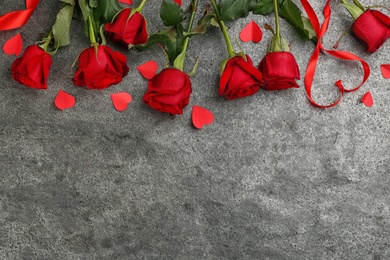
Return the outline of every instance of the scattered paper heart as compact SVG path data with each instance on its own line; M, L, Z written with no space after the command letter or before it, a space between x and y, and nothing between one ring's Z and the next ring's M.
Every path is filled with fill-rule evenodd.
M369 107L373 106L374 102L373 98L370 92L368 92L364 94L361 101L368 107Z
M157 62L153 60L149 60L143 64L138 66L137 69L144 78L149 79L153 78L156 74L158 67L158 66Z
M117 0L120 2L126 4L132 5L132 0Z
M55 105L58 109L63 110L69 108L69 109L73 107L74 106L76 101L74 96L60 89L54 101Z
M18 34L9 39L3 46L3 51L8 55L14 55L18 56L20 53L22 49L22 38L20 33L18 33Z
M205 108L198 106L194 105L192 111L192 122L194 126L198 129L204 128L202 127L205 125L207 125L213 123L214 119L214 114L213 116L212 112Z
M386 79L390 79L390 64L383 64L379 67L381 68L382 76Z
M252 20L252 21L247 24L241 31L240 36L241 41L246 42L253 41L251 42L257 43L261 41L262 39L262 32L259 26L256 22Z
M132 100L132 98L130 94L126 92L121 92L117 93L111 94L111 97L113 105L116 110L121 112L126 110L128 106L128 105Z

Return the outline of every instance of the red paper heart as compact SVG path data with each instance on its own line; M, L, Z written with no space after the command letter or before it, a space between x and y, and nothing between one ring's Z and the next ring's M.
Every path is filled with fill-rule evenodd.
M156 74L158 67L157 61L151 60L149 61L148 61L143 64L138 66L137 69L144 78L149 79L153 78Z
M363 103L368 107L369 107L373 106L374 102L373 98L370 92L368 92L364 94L362 98L362 103Z
M381 67L382 76L386 79L390 79L390 64L383 64L379 67Z
M117 0L120 2L126 4L132 5L132 0Z
M54 101L55 105L58 109L63 110L67 108L72 108L75 104L76 101L74 96L73 96L62 90L59 90L59 91Z
M194 126L198 129L204 128L203 127L204 125L211 124L214 120L214 116L212 113L212 112L205 108L198 106L194 105L196 106L193 106L192 115L192 122Z
M18 34L9 39L3 46L3 51L8 55L14 55L18 56L20 53L22 49L22 38L20 33L18 33Z
M180 6L182 6L182 0L174 0L174 2L175 2Z
M257 43L261 41L262 39L262 32L260 28L256 22L252 20L252 21L247 24L241 31L240 36L241 41L246 42L253 41L251 42Z
M121 92L117 93L111 94L112 104L113 102L114 107L116 110L121 112L127 109L128 105L132 100L132 98L130 94L126 92Z

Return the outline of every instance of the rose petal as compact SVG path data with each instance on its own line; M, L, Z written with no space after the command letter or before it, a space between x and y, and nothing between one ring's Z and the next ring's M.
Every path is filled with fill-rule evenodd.
M257 43L261 41L262 39L262 32L260 28L256 22L252 20L252 21L247 24L241 31L240 36L241 41L246 42L253 41L251 42Z
M203 127L204 125L211 124L214 120L214 116L212 113L212 112L205 108L198 106L194 105L196 106L193 106L192 115L192 122L194 126L198 129L204 128Z
M22 38L20 33L18 33L18 34L9 39L4 45L3 47L3 51L8 55L14 55L18 56L20 53L22 49Z
M383 64L379 67L381 68L382 76L386 79L390 79L390 64Z
M126 92L121 92L117 93L111 94L112 104L113 102L114 107L116 110L121 112L127 109L128 105L132 100L132 98L130 94Z
M75 104L76 101L74 96L60 89L54 101L55 105L58 109L63 110L67 108L72 108Z
M368 107L369 107L373 106L374 102L373 98L370 92L368 92L364 94L362 98L362 103L363 103Z
M138 66L137 69L144 78L149 79L153 78L156 74L158 67L157 61L151 60L149 61L148 61L143 64Z
M119 0L117 1L125 4L133 5L132 4L132 0Z
M174 2L176 2L181 8L182 4L182 0L174 0Z

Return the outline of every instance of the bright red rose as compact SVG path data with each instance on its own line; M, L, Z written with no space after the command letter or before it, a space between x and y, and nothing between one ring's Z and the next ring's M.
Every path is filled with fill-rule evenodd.
M379 49L388 38L390 38L390 18L384 14L378 11L374 10L367 10L358 17L352 26L352 29L355 35L366 43L368 48L366 52L370 53L374 52Z
M114 41L122 43L126 45L137 45L146 43L148 38L146 18L138 12L136 12L129 18L131 12L131 8L124 8L118 15L115 19L113 23L108 23L105 25L105 29L111 36Z
M96 48L92 47L86 49L80 54L78 64L78 69L74 76L73 81L76 86L86 86L92 89L103 89L108 87L113 84L121 82L123 77L128 73L129 69L126 57L121 52L113 51L110 47L101 45Z
M263 79L265 82L264 90L279 90L291 88L299 88L295 81L300 79L300 73L299 68L295 59L293 55L289 52L270 52L263 58L258 67L258 68L263 74Z
M11 68L12 76L16 81L27 86L32 88L43 89L47 89L47 81L52 63L52 57L42 49L36 45L32 45L27 47L22 56L14 61Z
M251 58L247 54L245 58L240 55L233 57L228 60L220 78L218 95L223 96L230 100L231 100L248 96L255 94L263 84L262 77L262 73L257 70L253 65Z
M148 89L143 98L144 102L154 109L163 112L167 112L171 114L183 114L183 108L188 105L190 96L192 92L191 83L189 76L185 73L177 69L173 68L166 68L149 80L148 85Z

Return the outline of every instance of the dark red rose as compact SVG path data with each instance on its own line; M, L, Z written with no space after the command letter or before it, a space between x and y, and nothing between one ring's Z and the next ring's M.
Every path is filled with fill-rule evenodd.
M114 41L122 43L126 45L137 45L146 43L148 38L146 18L138 12L136 12L129 18L131 12L131 8L124 8L118 15L115 19L113 23L108 23L105 25L105 29L111 36Z
M247 54L245 58L240 55L233 57L228 60L220 78L218 95L224 96L228 99L231 100L248 96L255 94L263 84L262 77L262 73L257 70L253 65L251 58Z
M300 79L300 73L299 68L295 59L293 55L289 52L270 52L263 58L258 67L258 68L263 74L263 79L265 83L264 90L279 90L291 88L299 88L295 81Z
M116 51L114 52L110 47L101 45L96 48L92 47L86 49L80 54L78 62L78 69L74 76L73 81L76 86L86 86L92 89L103 89L108 87L113 84L121 82L123 77L127 74L129 70L126 57L121 53Z
M378 11L369 9L359 16L351 27L355 35L362 40L367 44L367 52L370 53L374 52L379 49L388 38L390 38L390 18L384 14Z
M167 112L171 114L183 114L183 108L188 105L190 96L192 92L191 83L189 76L185 73L180 70L173 68L166 68L149 80L148 85L148 89L143 98L144 102L154 109L163 112Z
M32 45L27 47L22 56L14 61L11 68L12 76L16 81L27 86L32 88L43 89L47 89L47 81L52 63L52 57L42 49L36 45Z

